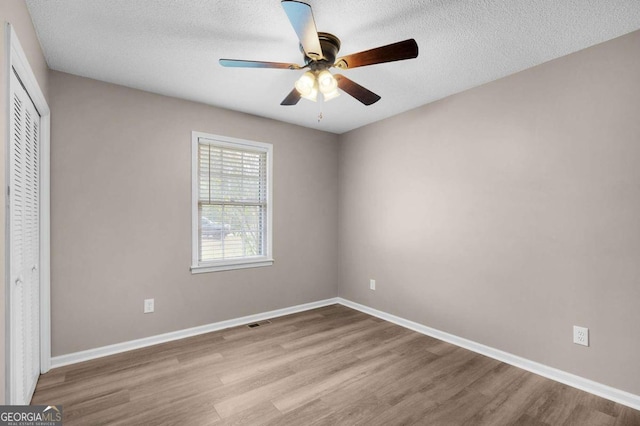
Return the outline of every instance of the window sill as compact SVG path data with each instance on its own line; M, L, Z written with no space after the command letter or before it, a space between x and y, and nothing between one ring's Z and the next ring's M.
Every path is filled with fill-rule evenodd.
M191 266L191 273L194 274L232 270L251 268L271 266L273 265L274 261L273 259L268 259L262 258L259 260L254 260L252 261L246 260L234 262L228 262L219 264L199 265L195 265Z

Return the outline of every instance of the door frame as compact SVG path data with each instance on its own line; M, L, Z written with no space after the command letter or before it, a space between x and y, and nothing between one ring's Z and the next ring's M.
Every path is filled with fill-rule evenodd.
M40 261L39 269L40 273L40 366L41 374L49 371L51 367L51 339L50 332L51 328L50 305L50 110L45 97L39 85L13 27L9 22L5 24L5 82L6 96L5 103L6 109L5 156L5 180L7 189L10 183L10 101L11 72L15 71L33 102L40 116L40 209L39 213ZM11 379L11 335L10 266L10 217L7 209L5 223L5 368L6 399L12 398ZM8 190L4 190L6 210L9 206Z

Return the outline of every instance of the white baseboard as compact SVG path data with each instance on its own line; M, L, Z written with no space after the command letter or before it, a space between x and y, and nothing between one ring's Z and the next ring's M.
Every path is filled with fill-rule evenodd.
M210 332L309 310L334 304L340 304L415 331L495 359L553 380L638 410L640 410L640 396L624 391L551 367L463 338L345 299L338 297L247 316L135 340L68 354L51 358L51 367L54 368L167 342Z
M333 298L294 306L223 321L148 337L77 352L54 357L51 360L51 367L55 368L132 350L193 336L264 320L309 310L338 303L338 298Z
M599 383L573 374L529 360L476 342L425 326L421 324L339 297L337 303L415 331L495 359L550 379L604 398L640 411L640 396Z

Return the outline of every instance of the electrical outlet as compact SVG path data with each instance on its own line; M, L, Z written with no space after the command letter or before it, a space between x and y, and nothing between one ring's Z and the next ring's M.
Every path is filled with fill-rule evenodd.
M376 281L374 279L370 279L370 290L374 290L375 292L376 288Z
M154 299L145 299L144 302L144 312L145 314L154 312Z
M573 326L573 343L578 344L578 345L589 346L589 329L584 327L577 326Z

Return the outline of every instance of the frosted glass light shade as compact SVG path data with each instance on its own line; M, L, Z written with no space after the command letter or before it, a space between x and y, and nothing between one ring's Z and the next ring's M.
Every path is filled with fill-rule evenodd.
M309 96L313 91L315 87L316 83L316 78L311 71L306 71L295 83L296 90L297 90L301 97Z
M332 92L336 91L338 85L337 81L333 75L327 70L324 70L319 73L317 78L320 91L325 95Z
M340 94L337 88L336 89L332 91L327 93L323 93L324 101L328 101L335 98L339 96Z

